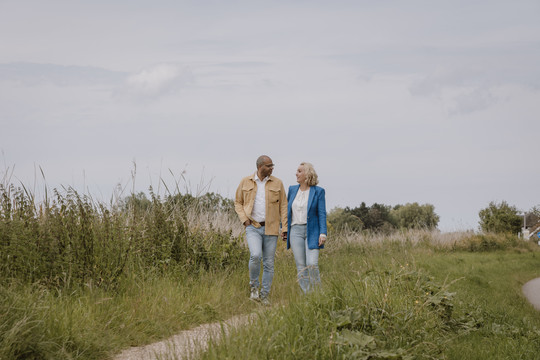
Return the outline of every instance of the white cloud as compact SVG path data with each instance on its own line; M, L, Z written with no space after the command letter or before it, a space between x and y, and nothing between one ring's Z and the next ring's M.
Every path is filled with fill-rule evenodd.
M193 74L189 68L182 68L178 65L170 64L160 64L146 69L131 75L127 79L127 93L140 97L146 96L151 97L155 97L169 92L180 87L188 85L194 82L194 78Z

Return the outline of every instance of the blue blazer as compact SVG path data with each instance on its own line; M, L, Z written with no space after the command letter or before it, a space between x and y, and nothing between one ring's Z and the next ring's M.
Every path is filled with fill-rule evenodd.
M326 212L325 197L325 191L323 188L316 186L312 186L310 189L308 201L307 222L307 240L309 249L321 249L325 247L323 245L319 247L319 234L327 234ZM287 248L288 250L290 247L290 237L292 217L292 204L298 192L300 185L289 186L289 189L287 198L288 202L288 225Z

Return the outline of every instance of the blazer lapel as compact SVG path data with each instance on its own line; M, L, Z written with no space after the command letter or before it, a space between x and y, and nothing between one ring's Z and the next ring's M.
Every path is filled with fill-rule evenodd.
M310 187L309 191L308 206L308 213L310 208L313 203L313 201L315 194L316 191L314 187Z

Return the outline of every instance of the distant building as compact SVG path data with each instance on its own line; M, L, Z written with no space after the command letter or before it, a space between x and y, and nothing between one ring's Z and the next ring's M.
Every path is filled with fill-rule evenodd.
M531 213L525 213L522 231L523 238L527 240L532 239L530 238L540 232L540 217L535 214Z

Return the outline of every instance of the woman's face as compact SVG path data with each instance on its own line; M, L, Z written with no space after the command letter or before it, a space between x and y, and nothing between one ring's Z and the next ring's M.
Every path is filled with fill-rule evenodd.
M296 174L297 182L300 184L305 183L307 180L306 173L304 167L301 165L300 165L297 170Z

